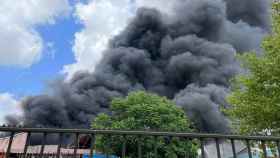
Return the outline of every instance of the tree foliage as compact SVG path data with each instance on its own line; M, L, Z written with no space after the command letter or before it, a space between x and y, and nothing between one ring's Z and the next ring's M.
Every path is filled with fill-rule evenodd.
M247 53L239 57L241 60L244 67L248 69L248 73L243 74L236 77L233 82L233 91L228 98L229 103L233 106L226 112L233 118L235 125L237 125L241 133L253 134L266 133L270 133L279 134L280 122L280 16L278 13L279 3L276 3L272 6L274 7L273 24L273 28L272 33L265 38L262 43L263 52L260 56L255 53Z
M159 96L141 91L142 92L132 92L125 98L117 98L112 100L111 107L112 113L110 116L106 114L100 114L94 121L91 128L98 129L130 130L164 131L181 132L191 132L190 124L183 110L175 105L173 102L164 97ZM186 140L182 140L178 138L160 137L156 139L151 137L125 136L127 137L117 136L99 136L97 140L97 147L101 150L120 156L122 149L122 143L126 141L127 153L128 157L134 158L137 157L137 143L141 143L143 154L142 152L142 157L146 158L150 158L154 156L154 146L156 143L158 150L158 157L179 158L187 156L188 153L190 157L195 157L197 148L194 143Z

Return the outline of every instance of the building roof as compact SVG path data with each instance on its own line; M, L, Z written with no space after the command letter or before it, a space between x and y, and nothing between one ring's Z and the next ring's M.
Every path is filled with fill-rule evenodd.
M230 141L226 140L221 140L219 144L220 149L221 157L232 157L233 153L232 152L232 146ZM205 146L205 153L207 158L217 158L217 152L216 145L215 141L209 141ZM242 150L247 147L240 141L235 141L235 145L236 153L238 153L242 151Z
M19 133L14 136L13 141L11 148L11 152L14 153L23 153L24 151L24 147L26 143L27 139L27 133ZM10 138L11 137L3 137L5 138L0 138L0 152L5 153L7 150ZM44 153L49 154L56 153L57 151L58 145L45 145L44 149ZM41 145L38 145L34 146L28 146L27 153L40 153L41 147ZM74 149L71 149L61 148L61 154L69 154L74 153ZM90 150L88 149L77 149L77 154L89 154Z
M27 138L27 133L18 133L20 134L16 134L13 139L13 142L11 147L11 151L14 152L19 153L23 152L24 148ZM6 152L7 150L10 138L11 137L3 137L5 138L0 138L0 152Z

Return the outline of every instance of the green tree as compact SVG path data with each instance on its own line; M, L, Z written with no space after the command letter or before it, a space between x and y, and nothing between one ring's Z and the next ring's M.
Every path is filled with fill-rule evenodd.
M232 89L234 90L228 98L228 101L233 107L225 111L233 118L234 125L237 125L241 133L252 134L266 133L279 134L280 124L280 17L278 13L279 3L276 3L272 6L274 7L273 24L273 32L265 38L262 43L263 53L262 55L256 55L256 53L247 53L240 56L243 65L249 72L238 76L234 79Z
M100 114L94 121L92 125L92 129L102 129L125 130L134 130L157 131L187 132L191 132L190 123L182 109L178 107L171 101L164 97L140 91L141 92L132 92L125 98L117 98L112 100L111 107L112 114L110 116L106 114ZM125 140L127 151L127 156L133 158L137 157L137 143L141 142L142 150L142 157L146 158L150 158L154 156L154 145L157 144L158 157L165 158L182 158L188 155L192 158L196 156L197 147L194 143L187 140L183 140L178 138L162 137L154 138L150 137L126 136L128 137L116 136L99 136L97 139L97 148L102 151L111 153L120 156L122 149L122 144Z

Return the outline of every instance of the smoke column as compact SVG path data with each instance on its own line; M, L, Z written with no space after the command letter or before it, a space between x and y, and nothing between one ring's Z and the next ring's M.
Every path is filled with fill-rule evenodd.
M199 130L203 132L214 132L225 133L230 132L228 119L221 113L220 108L230 106L225 102L225 97L230 90L229 80L241 71L235 58L235 54L253 50L261 53L260 43L264 35L270 31L269 11L270 5L266 0L177 0L173 14L166 14L152 8L140 8L134 18L122 32L111 40L109 48L104 53L103 58L96 68L94 73L78 72L69 82L57 81L50 87L51 93L38 96L32 96L23 101L24 114L23 123L28 126L89 128L91 122L96 115L103 112L109 113L109 104L112 98L126 96L130 91L145 90L173 99L177 105L183 108Z

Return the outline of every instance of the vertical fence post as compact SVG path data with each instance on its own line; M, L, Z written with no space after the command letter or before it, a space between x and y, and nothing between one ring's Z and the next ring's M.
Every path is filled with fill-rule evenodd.
M125 158L126 156L126 135L123 135L123 139L122 148L122 158Z
M59 144L58 145L56 154L56 158L60 158L61 147L62 143L63 134L61 133L59 133Z
M92 158L93 156L93 150L95 149L94 145L95 147L95 134L91 134L91 138L90 151L89 158Z
M141 142L142 144L141 137L142 136L138 136L137 145L138 158L142 158L142 147Z
M43 157L46 140L47 134L48 133L44 132L43 135L42 143L40 151L40 158L42 158Z
M7 150L6 154L6 158L9 158L10 156L11 149L13 140L15 133L13 132L11 132L11 136L10 136Z
M26 155L30 141L31 134L29 131L27 134L26 143L25 143L23 156L24 158L28 157Z
M190 149L188 150L186 150L185 153L184 157L187 158L191 157L190 156L190 153L188 153L192 150ZM192 143L192 139L190 138L185 138L186 141L190 143Z
M105 154L106 158L109 158L109 152L111 152L107 150L110 150L111 147L110 142L112 139L111 140L111 136L109 133L108 137L109 141L108 142L104 142L106 143L105 150Z
M280 140L276 141L278 153L278 157L280 157L280 141L278 141Z
M79 133L75 133L75 140L74 144L75 142L74 147L74 157L76 158L77 156L77 151L79 144Z
M200 142L201 154L201 158L206 158L205 155L204 143L204 139L202 138L200 138Z
M267 154L266 145L264 140L262 140L261 143L264 156L264 158L267 158Z
M237 158L235 144L235 140L233 139L231 139L231 144L232 148L233 158Z
M252 158L252 154L250 144L250 140L247 139L246 141L247 151L248 149L248 154L249 158Z
M154 136L154 154L155 158L158 158L158 146L157 139L158 141L158 136Z
M220 147L219 143L219 139L217 138L215 138L216 147L217 153L217 157L220 158L221 158Z

